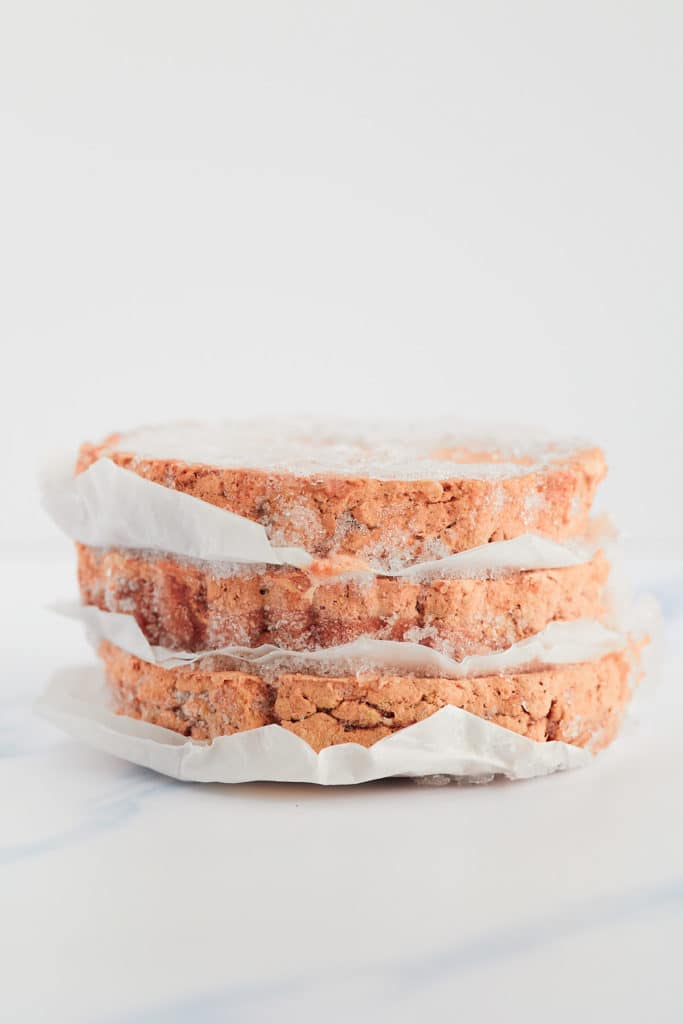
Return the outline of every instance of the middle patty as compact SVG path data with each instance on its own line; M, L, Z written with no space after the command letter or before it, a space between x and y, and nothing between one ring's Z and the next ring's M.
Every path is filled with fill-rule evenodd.
M308 651L350 642L364 634L378 639L413 641L438 649L459 661L468 655L503 649L544 629L552 621L603 617L608 609L605 590L610 565L601 551L583 564L560 568L519 571L492 578L453 578L422 581L366 574L327 578L288 566L219 566L185 561L162 555L117 549L99 549L78 545L78 575L83 602L105 610L133 614L150 643L193 652L233 645L255 647L267 643L292 650Z

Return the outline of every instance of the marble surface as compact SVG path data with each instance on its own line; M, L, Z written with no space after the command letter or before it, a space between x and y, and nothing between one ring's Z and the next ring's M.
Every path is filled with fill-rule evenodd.
M644 688L620 740L588 769L528 782L428 789L402 780L335 789L269 784L235 786L182 784L89 750L33 716L31 705L55 667L92 658L78 627L42 609L42 603L73 595L73 560L63 555L5 559L2 594L3 664L0 729L0 870L2 1018L9 1021L195 1024L218 1022L390 1020L545 1021L680 1021L683 1017L683 983L678 962L683 934L683 683L683 562L633 562L638 580L658 594L665 614L665 663L660 681Z

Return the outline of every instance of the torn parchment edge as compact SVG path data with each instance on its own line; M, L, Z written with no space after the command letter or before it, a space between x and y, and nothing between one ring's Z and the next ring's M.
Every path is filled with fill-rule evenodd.
M91 643L96 649L101 641L106 641L147 662L168 669L189 665L196 665L209 658L226 658L242 669L294 671L327 674L384 670L420 676L459 678L496 674L533 665L561 665L594 660L625 647L629 643L628 632L609 628L595 619L551 622L540 632L517 642L504 650L472 655L458 661L439 651L412 641L392 641L363 636L348 643L310 651L296 651L265 644L255 648L235 645L200 652L178 651L150 644L132 614L106 611L95 606L64 602L53 606L59 613L82 622Z

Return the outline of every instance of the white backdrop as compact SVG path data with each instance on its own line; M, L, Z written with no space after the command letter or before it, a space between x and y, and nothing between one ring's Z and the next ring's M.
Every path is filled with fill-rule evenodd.
M681 129L683 6L675 2L444 2L169 2L22 2L4 5L0 35L0 281L0 335L5 343L2 408L4 546L45 550L62 543L37 506L34 472L41 453L151 420L273 412L454 414L479 419L513 419L588 434L606 446L612 469L602 498L635 539L683 538L681 464L681 310L683 138Z

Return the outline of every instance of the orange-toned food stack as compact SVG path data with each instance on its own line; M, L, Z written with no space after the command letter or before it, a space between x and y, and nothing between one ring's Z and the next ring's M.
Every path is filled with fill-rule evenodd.
M197 739L209 739L274 723L296 734L317 750L349 741L368 746L450 704L537 741L559 740L597 750L613 739L630 694L636 656L634 642L616 621L608 583L610 565L589 512L605 467L602 451L591 446L534 439L509 430L479 437L443 426L257 422L146 428L81 447L76 472L93 481L88 514L76 546L82 603L100 609L102 622L133 616L154 657L123 648L106 628L99 637L99 649L117 710ZM207 507L245 541L244 558L234 544L207 553L193 516ZM118 513L100 478L113 474L132 493L114 528L106 525ZM136 527L137 512L148 517L146 529Z

